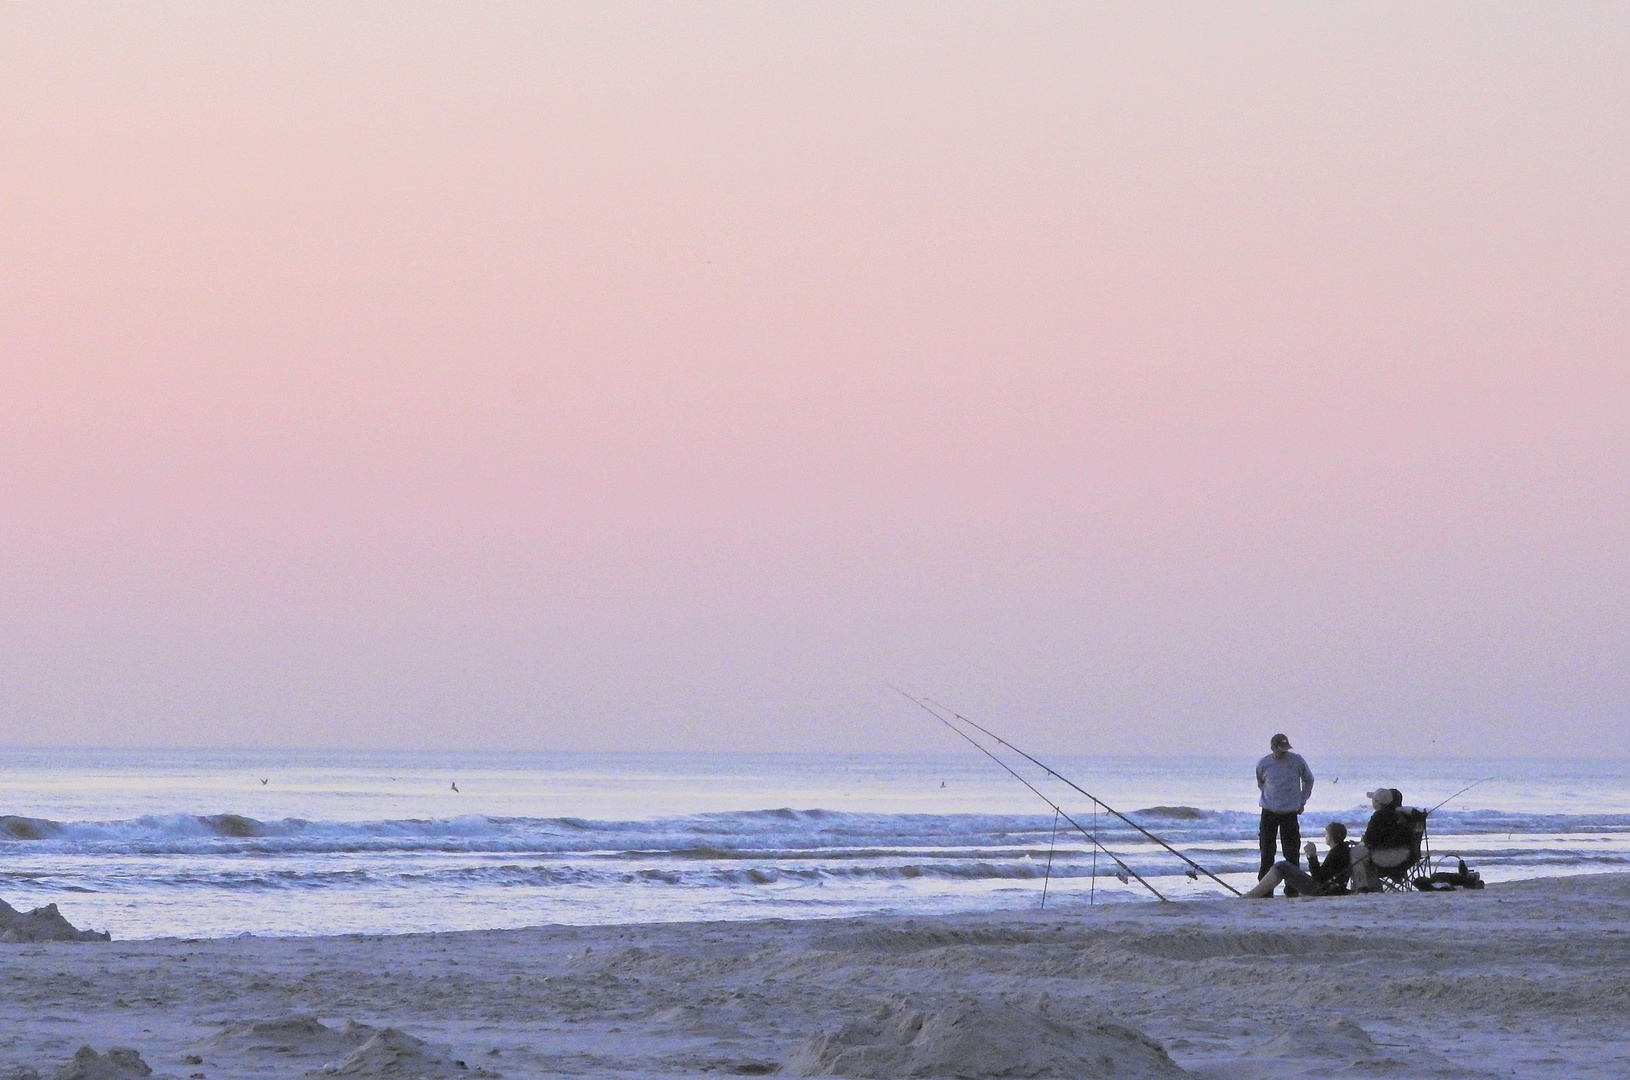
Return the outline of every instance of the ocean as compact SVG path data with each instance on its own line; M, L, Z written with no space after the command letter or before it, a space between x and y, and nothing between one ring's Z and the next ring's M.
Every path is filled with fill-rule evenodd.
M498 754L0 749L0 898L23 910L54 901L73 923L130 938L383 933L678 920L796 919L878 913L934 913L1032 907L1071 908L1153 900L1137 880L1119 881L1112 862L1012 777L975 753L925 756ZM1312 762L1320 780L1302 827L1310 840L1332 819L1360 831L1369 814L1363 791L1382 785L1403 789L1407 804L1428 808L1476 780L1484 781L1430 815L1432 852L1462 857L1488 881L1630 868L1630 761L1323 760ZM1254 759L1060 757L1048 763L1239 888L1254 882L1256 865ZM1153 887L1176 900L1221 894L1216 882L1186 877L1182 863L1076 794L1029 771L1028 775Z

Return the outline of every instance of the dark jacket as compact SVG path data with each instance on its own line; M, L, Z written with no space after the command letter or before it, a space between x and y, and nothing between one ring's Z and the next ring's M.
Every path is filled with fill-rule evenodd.
M1389 806L1374 813L1362 837L1363 844L1370 851L1389 848L1414 848L1415 834L1409 822L1400 812L1398 808Z
M1322 862L1316 854L1309 855L1309 873L1320 886L1322 893L1326 895L1340 895L1348 892L1351 869L1350 844L1344 840L1333 846Z

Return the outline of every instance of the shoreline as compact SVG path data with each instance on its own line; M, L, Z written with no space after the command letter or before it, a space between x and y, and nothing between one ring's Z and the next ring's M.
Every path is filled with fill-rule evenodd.
M345 1022L392 1028L429 1042L416 1075L469 1075L472 1068L514 1077L585 1075L626 1077L756 1075L809 1063L810 1037L868 1023L888 1008L985 1033L1042 1013L1078 1034L1106 1021L1142 1033L1191 1076L1285 1080L1349 1069L1394 1076L1610 1077L1630 1050L1630 873L1500 882L1481 891L1245 902L1233 898L1044 911L631 924L324 937L252 937L6 945L5 1013L15 1021L0 1042L0 1075L32 1068L48 1076L81 1047L131 1046L161 1076L289 1077L344 1060L364 1030L341 1037ZM298 1015L317 1019L305 1036L281 1035L285 1051L259 1050L247 1026ZM1007 1050L985 1046L993 1071Z
M638 927L736 925L764 922L825 922L858 919L940 919L1021 917L1038 909L1042 892L1037 884L1033 896L1007 906L969 907L958 910L907 910L837 913L799 914L789 907L778 914L753 914L706 919L687 918L616 921L551 921L492 927L435 927L398 931L356 930L300 932L240 931L182 937L171 933L143 936L113 934L116 941L128 942L267 940L333 940L450 934L502 933L554 928L614 929ZM1048 894L1047 913L1065 916L1088 916L1095 910L1164 905L1146 893L1109 879L1108 888L1100 889L1095 903L1088 903L1085 891L1054 888ZM1570 868L1567 874L1493 879L1487 882L1488 887L1504 887L1569 878L1630 877L1630 870ZM104 932L108 929L91 918L76 917L77 896L58 896L53 900L43 895L26 903L69 907L62 914L82 930ZM1164 903L1186 907L1238 899L1219 890L1208 894L1168 895ZM1243 891L1255 882L1252 876L1231 871L1223 876Z

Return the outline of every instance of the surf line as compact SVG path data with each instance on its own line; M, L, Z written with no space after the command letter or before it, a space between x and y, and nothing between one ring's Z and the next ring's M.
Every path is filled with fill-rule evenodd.
M1099 841L1096 835L1079 823L1043 792L988 749L959 728L924 700L916 698L898 687L890 687L928 713L988 757L1039 797L1062 818L1089 840L1115 863L1123 874L1135 879L1160 901L1170 901L1163 894Z
M1140 824L1128 817L1041 761L1005 740L987 728L946 706L931 699L924 699L928 704L945 711L957 720L974 728L999 744L1024 758L1049 776L1062 782L1141 834L1169 852L1190 868L1187 875L1192 878L1199 874L1203 874L1237 896L1243 895L1239 890Z

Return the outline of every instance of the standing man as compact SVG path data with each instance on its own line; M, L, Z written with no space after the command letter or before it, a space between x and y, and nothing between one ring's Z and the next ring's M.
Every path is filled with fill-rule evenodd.
M1305 808L1314 786L1314 776L1304 759L1291 751L1291 743L1284 733L1272 735L1269 754L1259 761L1256 768L1256 778L1260 794L1261 815L1259 833L1261 860L1259 880L1266 876L1276 861L1276 837L1286 862L1299 867L1300 839L1298 816ZM1287 885L1287 894L1295 895Z

